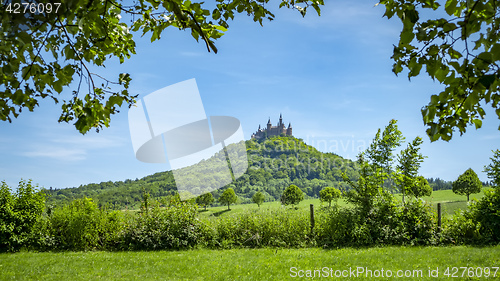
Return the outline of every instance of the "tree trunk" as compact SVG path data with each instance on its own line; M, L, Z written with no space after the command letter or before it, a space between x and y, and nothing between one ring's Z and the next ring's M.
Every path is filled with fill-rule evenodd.
M469 195L471 194L467 194L467 202L469 202Z
M228 210L230 210L230 204L228 202Z

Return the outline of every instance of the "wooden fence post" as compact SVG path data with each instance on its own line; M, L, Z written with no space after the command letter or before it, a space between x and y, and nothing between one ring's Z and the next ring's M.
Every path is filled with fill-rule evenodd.
M314 205L312 204L310 204L310 219L311 227L310 225L311 229L311 234L313 233L314 225L315 225L314 212Z

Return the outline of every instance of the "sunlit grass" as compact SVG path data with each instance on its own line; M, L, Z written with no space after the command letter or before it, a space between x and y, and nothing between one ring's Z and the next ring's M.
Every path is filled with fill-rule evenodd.
M433 208L437 211L437 203L442 203L442 209L443 215L452 215L457 210L465 210L467 206L466 196L457 195L450 190L440 190L438 191L434 191L431 196L422 198L423 200L432 204ZM209 207L206 212L204 208L200 208L199 213L200 217L205 218L216 217L231 214L236 214L244 212L248 210L253 210L257 211L261 209L284 208L279 201L274 201L272 202L265 202L259 207L255 204L239 204L230 206L230 212L226 206ZM307 199L300 202L296 207L299 211L309 211L310 204L313 204L315 209L327 206L329 205L326 203L321 203L319 199ZM484 188L479 194L471 194L470 198L471 200L476 199L478 200L484 196ZM343 199L341 199L336 203L340 206L345 206L349 204ZM401 194L395 194L397 199L401 200Z
M483 248L465 247L386 247L382 248L325 250L316 248L302 249L251 249L168 251L146 252L86 252L40 253L23 252L12 254L0 254L0 280L7 280L176 280L292 280L291 275L295 274L289 269L295 267L293 271L321 269L325 267L335 270L348 270L352 268L362 267L372 270L391 270L395 275L398 270L422 270L423 277L405 278L409 280L438 280L443 278L429 278L427 270L439 268L439 277L444 277L444 272L447 267L487 267L500 266L500 246ZM342 278L342 280L367 280L366 275L350 278ZM500 270L493 279L499 279ZM386 278L375 278L380 281Z

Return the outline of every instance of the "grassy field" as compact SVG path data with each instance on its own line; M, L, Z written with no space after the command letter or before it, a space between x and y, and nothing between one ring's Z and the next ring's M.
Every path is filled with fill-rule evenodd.
M431 196L422 199L432 204L437 211L437 203L442 203L442 208L443 214L450 215L454 214L455 211L460 209L465 210L467 206L466 196L457 195L450 190L442 190L438 191L434 191ZM202 207L199 211L200 217L205 218L222 216L228 214L235 214L243 212L247 210L257 210L260 208L255 204L240 204L238 205L230 205L231 211L227 211L227 206L209 207L206 212ZM319 199L307 199L299 203L297 207L299 210L308 211L310 207L310 204L314 204L315 208L328 205L326 203L322 205ZM260 209L273 208L278 208L282 206L278 200L273 202L266 202L261 205ZM481 199L484 195L484 190L480 193L471 195L469 199ZM342 199L337 202L340 207L349 204ZM401 201L401 195L396 193L396 197Z
M445 279L446 268L459 267L496 267L500 266L500 246L484 248L462 247L390 247L384 248L323 250L318 248L306 249L250 249L216 250L165 251L151 252L76 252L54 253L36 253L24 252L12 254L0 254L0 280L187 280L293 280L311 270L312 275L316 269L316 278L305 278L309 280L329 279L336 274L351 275L341 280L386 280L395 279L418 280L435 280ZM494 269L490 269L490 278L454 278L460 280L500 280L500 270L492 278ZM429 277L429 269L434 270L438 269L438 278ZM391 272L392 278L372 277L380 273L383 268L385 277ZM393 278L399 274L410 275L405 278ZM461 277L462 271L458 269L457 276ZM372 278L367 270L371 270Z

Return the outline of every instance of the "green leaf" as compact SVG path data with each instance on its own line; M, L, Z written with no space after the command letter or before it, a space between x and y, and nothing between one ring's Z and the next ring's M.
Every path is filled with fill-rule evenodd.
M63 88L62 85L63 84L61 80L58 80L54 82L53 86L54 90L58 92L59 93L61 93Z
M491 85L492 84L496 81L497 77L496 75L492 74L490 75L484 75L479 78L478 82L483 85L486 89L489 89Z
M491 47L490 52L492 55L492 60L496 61L500 60L500 44L496 43Z
M458 1L456 0L447 0L445 6L445 10L448 15L453 15L457 12L458 8Z
M479 119L475 119L473 120L472 121L472 122L475 126L476 129L478 129L482 127L482 121Z

